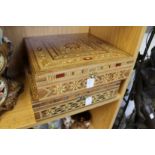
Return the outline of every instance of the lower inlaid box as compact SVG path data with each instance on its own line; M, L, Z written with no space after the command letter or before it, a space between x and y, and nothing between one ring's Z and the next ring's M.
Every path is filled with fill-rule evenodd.
M71 100L63 101L53 104L48 104L48 106L45 102L45 106L35 107L33 107L35 115L36 120L39 121L52 117L67 113L73 111L75 111L79 109L83 108L83 109L89 106L96 104L103 103L106 101L116 97L117 96L120 84L120 80L119 83L115 84L112 85L107 88L103 88L94 92L93 91L80 96L75 98ZM43 102L42 105L44 104Z

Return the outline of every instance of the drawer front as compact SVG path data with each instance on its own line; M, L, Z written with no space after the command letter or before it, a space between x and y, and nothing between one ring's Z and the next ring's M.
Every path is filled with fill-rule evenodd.
M51 99L58 97L60 97L73 94L73 93L88 89L90 89L91 88L87 88L88 84L88 78L84 77L84 78L65 81L49 85L43 86L38 88L35 83L35 81L31 81L31 92L32 100L35 102L45 101ZM94 87L95 87L106 84L110 84L110 83L126 79L129 75L130 71L130 69L126 68L119 70L114 70L111 72L105 72L104 74L100 75L94 76Z
M35 110L34 108L35 117L37 121L38 121L52 117L63 114L73 111L90 106L94 104L97 104L102 103L117 96L119 88L119 86L112 88L108 90L102 92L94 93L93 95L87 96L79 97L73 100L56 105L54 105L46 109L46 107L44 108L37 109Z

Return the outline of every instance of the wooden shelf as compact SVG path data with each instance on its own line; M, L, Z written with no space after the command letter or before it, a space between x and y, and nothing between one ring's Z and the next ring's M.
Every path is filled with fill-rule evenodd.
M7 112L0 117L0 128L27 128L25 127L30 126L36 123L35 120L33 113L32 107L31 104L31 100L29 92L28 85L25 85L26 87L24 92L19 96L18 101L16 105L13 110Z
M91 27L81 27L78 26L74 27L10 27L1 27L4 31L4 35L8 37L14 44L15 50L20 53L24 51L23 40L24 37L33 36L47 35L60 34L83 33L89 33L107 42L129 54L133 57L135 63L138 53L138 52L146 27L132 26L105 26L97 27L99 26ZM73 115L90 109L92 116L92 124L93 128L112 128L114 122L119 109L120 105L128 84L131 74L131 73L129 77L121 83L119 94L116 98L106 101L108 102L97 104L91 105L87 107L76 110L65 114L50 118L40 122L36 122L34 116L31 103L31 99L29 91L29 88L27 84L24 92L20 96L17 104L13 110L6 113L0 117L0 128L29 128L41 124L71 115ZM134 66L134 62L131 71Z
M69 113L60 115L38 122L35 121L34 115L32 107L30 93L29 89L28 84L25 84L25 91L20 95L17 103L14 109L5 113L1 118L0 116L0 128L28 128L45 123L62 118L63 118L67 116L73 115L84 111L93 109L104 105L112 102L115 101L119 100L119 94L117 97L110 100L105 101L107 102L91 105L86 107L70 112Z

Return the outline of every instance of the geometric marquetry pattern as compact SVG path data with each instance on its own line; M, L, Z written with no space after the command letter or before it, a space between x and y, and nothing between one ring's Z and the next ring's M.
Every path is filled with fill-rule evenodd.
M59 70L63 67L66 68L71 66L74 68L79 65L81 66L87 64L92 64L100 62L104 62L127 59L127 56L129 60L129 55L124 52L121 50L107 43L106 43L100 39L88 34L76 34L72 35L62 35L56 36L36 37L32 37L25 39L26 45L28 48L28 52L30 63L32 69L37 72L41 71L43 72L56 69Z
M31 89L32 99L35 101L41 101L52 98L53 97L59 95L64 95L72 92L81 90L86 89L86 84L87 78L81 78L83 79L71 80L67 81L58 83L57 84L53 84L41 87L42 88L37 88L35 84L35 82L31 82ZM111 73L104 73L103 75L99 75L95 77L95 86L101 85L102 84L106 84L121 80L127 78L130 72L130 70L128 69L122 69L124 70L109 72Z
M41 111L36 111L35 114L36 120L42 120L47 118L52 117L66 113L70 111L72 111L82 108L86 107L85 102L86 97L81 97L74 100L70 101L69 101L59 105L55 105L48 109L40 110ZM93 104L97 104L105 101L112 98L116 97L119 88L118 87L116 88L115 86L115 88L94 94L93 96L92 94L92 102L91 106Z
M76 68L68 70L61 71L52 73L46 73L38 75L33 75L33 77L35 80L37 86L39 87L40 85L51 84L49 83L59 81L63 80L66 80L70 78L76 78L82 76L89 76L93 74L101 74L105 71L113 70L117 69L118 70L125 67L128 68L126 67L130 68L133 62L133 61L129 60L131 61L123 61L117 62L106 64L100 64L92 66L84 66L81 68Z

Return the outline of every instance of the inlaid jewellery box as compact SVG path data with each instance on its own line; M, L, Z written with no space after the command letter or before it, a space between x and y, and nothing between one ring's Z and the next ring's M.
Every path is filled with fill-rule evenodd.
M63 102L67 101L71 98L76 100L76 96L74 99L71 97L83 91L83 96L88 90L97 88L102 90L105 85L112 85L116 86L115 82L121 81L125 79L129 76L130 70L133 64L133 59L130 55L123 51L115 47L92 35L88 34L68 34L64 35L43 36L37 37L29 37L24 39L27 50L29 61L28 78L30 82L30 88L32 99L32 106L38 105L55 100L59 102L61 101ZM94 95L97 93L94 91ZM67 98L65 101L65 97Z

